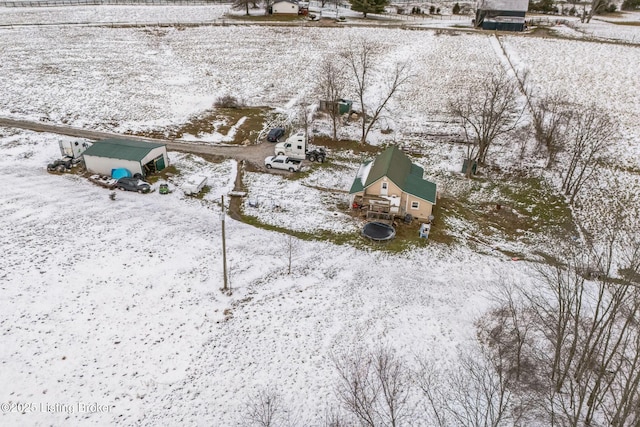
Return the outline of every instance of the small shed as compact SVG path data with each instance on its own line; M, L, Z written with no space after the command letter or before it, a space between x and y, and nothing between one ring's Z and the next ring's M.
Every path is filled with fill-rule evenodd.
M276 0L271 7L271 14L288 14L299 15L299 5L297 1L293 0Z
M127 169L133 174L139 174L146 176L151 173L165 169L169 164L166 148L166 145L135 140L119 139L104 139L106 140L97 141L90 147L84 151L83 156L86 169L90 172L97 174L110 176L113 169L123 168Z
M342 99L338 99L337 101L320 100L319 110L327 112L336 111L340 115L346 114L351 112L352 108L353 101L349 100Z

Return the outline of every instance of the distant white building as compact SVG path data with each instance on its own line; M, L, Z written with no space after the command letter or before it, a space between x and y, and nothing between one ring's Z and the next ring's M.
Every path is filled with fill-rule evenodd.
M299 2L292 0L280 0L273 3L271 7L271 14L291 14L298 15L299 11Z
M505 31L524 31L525 15L528 9L529 4L528 0L479 0L476 11L475 26L483 29Z

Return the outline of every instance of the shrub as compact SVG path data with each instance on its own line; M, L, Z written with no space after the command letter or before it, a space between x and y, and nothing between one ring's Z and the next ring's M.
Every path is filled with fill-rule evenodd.
M230 95L226 95L217 99L214 103L215 107L222 108L230 108L237 109L243 106L242 102L235 97Z
M634 10L639 8L640 6L640 0L624 0L623 4L622 2L621 10Z
M433 6L430 6L429 11L430 14L434 14L436 9L435 6L431 5Z

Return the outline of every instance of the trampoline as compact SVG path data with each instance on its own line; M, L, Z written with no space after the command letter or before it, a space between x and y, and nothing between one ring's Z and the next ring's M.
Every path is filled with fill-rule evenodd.
M394 228L387 224L380 222L369 222L363 227L362 232L363 236L375 241L384 241L389 240L394 238L396 233Z

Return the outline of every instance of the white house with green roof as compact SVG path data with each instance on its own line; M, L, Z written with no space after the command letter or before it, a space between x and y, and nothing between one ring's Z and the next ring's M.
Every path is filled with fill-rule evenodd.
M133 140L121 139L106 139L104 140L96 141L93 145L83 152L83 156L86 168L90 172L102 175L111 176L113 169L124 168L129 170L133 175L138 173L144 176L162 170L169 165L168 156L167 157L166 145L162 144Z
M356 203L370 206L371 209L381 206L387 206L391 215L404 217L407 213L418 219L427 220L432 213L432 208L436 203L437 188L435 183L423 179L424 170L421 166L414 164L397 146L391 146L374 159L361 165L352 184L350 191Z

